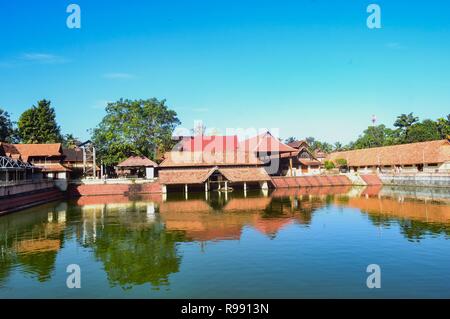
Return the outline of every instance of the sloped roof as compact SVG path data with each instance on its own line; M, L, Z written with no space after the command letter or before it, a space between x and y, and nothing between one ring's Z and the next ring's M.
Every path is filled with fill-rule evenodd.
M450 161L450 142L447 140L437 140L435 141L431 141L407 144L389 146L364 149L330 153L327 158L333 161L340 158L346 159L349 166L366 166L389 165L407 165L429 163L441 163Z
M239 144L239 150L247 152L258 152L265 153L270 152L275 153L292 152L296 152L297 150L283 143L276 138L272 136L271 132L266 132L261 134L245 140Z
M159 182L166 185L185 184L201 184L214 172L216 168L194 168L192 169L185 169L167 170L163 170L159 171Z
M11 144L21 155L24 160L27 161L29 157L36 156L48 157L55 156L62 156L62 152L61 143L55 143L51 144Z
M130 156L130 157L118 164L117 167L155 167L159 166L156 163L144 156Z
M53 163L51 164L44 164L46 165L39 164L35 164L35 166L43 170L41 171L43 172L68 172L72 170L68 168L59 163Z
M213 173L217 171L223 175L229 182L249 182L270 181L271 179L264 168L255 167L241 168L224 168L215 167L211 168L203 168L181 169L161 170L159 173L159 181L161 184L168 185L195 184L200 184L205 182Z
M236 151L238 147L238 139L236 135L228 136L211 136L200 135L196 136L189 136L183 137L178 145L177 150L181 151L200 152L206 151L209 152L219 152Z
M271 179L263 167L248 167L246 168L219 168L219 172L223 174L226 179L232 182L251 182L270 181Z
M304 140L299 140L286 144L289 146L293 148L299 149L300 147L304 146L304 147L308 146L308 143Z
M222 166L254 165L261 165L262 163L253 153L239 152L187 152L174 151L165 153L163 162L160 163L160 167L187 167Z

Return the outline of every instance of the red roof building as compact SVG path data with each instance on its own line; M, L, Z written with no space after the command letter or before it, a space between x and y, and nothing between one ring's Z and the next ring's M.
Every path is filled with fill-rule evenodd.
M228 136L211 136L200 135L196 136L190 136L182 138L178 145L178 151L199 152L216 152L220 153L227 152L232 152L237 151L238 145L238 139L236 135Z

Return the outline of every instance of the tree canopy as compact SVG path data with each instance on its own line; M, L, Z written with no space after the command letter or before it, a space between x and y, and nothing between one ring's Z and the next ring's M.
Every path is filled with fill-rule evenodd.
M0 109L0 142L3 141L8 142L12 142L14 130L13 129L13 123L11 122L9 113L1 108Z
M170 149L173 145L172 137L172 133L175 128L180 122L175 111L169 109L166 105L166 101L153 98L145 100L135 100L121 99L116 102L108 104L106 108L106 114L100 123L93 131L92 140L96 147L98 157L107 165L114 165L132 155L141 155L155 159L157 152L163 152Z
M18 137L22 143L54 143L62 141L60 130L60 128L56 122L56 117L54 108L50 106L51 102L45 99L38 102L37 106L33 106L21 114L18 123Z

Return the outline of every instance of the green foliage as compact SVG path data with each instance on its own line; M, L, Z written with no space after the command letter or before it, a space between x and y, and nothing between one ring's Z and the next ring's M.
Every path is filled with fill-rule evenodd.
M175 111L169 109L166 105L164 100L160 101L154 98L146 100L127 100L121 99L116 102L108 104L106 108L107 113L100 123L93 131L92 140L96 146L98 157L107 165L114 165L132 155L143 155L151 158L155 158L157 151L162 152L168 150L173 146L172 133L175 128L180 122Z
M63 142L62 140L63 146L63 147L68 148L74 148L81 143L78 138L74 137L73 134L65 134L63 137Z
M19 138L22 143L52 143L61 142L62 140L60 129L56 122L55 110L50 105L51 101L43 100L39 101L37 106L33 106L21 114L18 123L18 134Z
M335 166L333 162L328 160L327 159L324 163L324 166L326 170L330 170L334 168L335 168Z
M335 161L336 165L339 167L347 167L347 163L348 164L346 159L341 158L337 158Z
M11 122L9 113L1 108L0 109L0 142L4 141L7 142L12 142L13 138L13 132L14 134L13 126L12 122Z
M390 145L392 145L396 143L398 132L388 128L384 125L380 125L376 126L369 126L358 138L353 144L351 148L354 149L358 149L376 147Z
M402 114L398 116L393 126L399 128L404 139L404 140L408 140L409 133L411 126L419 121L419 118L414 116L413 113L409 113L408 115L404 114Z
M318 151L320 150L326 153L329 153L333 151L333 145L327 142L322 142L317 140L313 137L307 137L306 140L309 146L309 151L314 152L314 151Z

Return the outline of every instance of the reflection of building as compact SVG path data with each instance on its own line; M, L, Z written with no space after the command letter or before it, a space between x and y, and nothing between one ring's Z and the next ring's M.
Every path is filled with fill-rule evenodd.
M434 141L379 147L331 153L328 158L333 161L340 159L345 159L351 172L394 172L398 173L402 172L406 173L427 172L450 172L450 140L438 140Z

